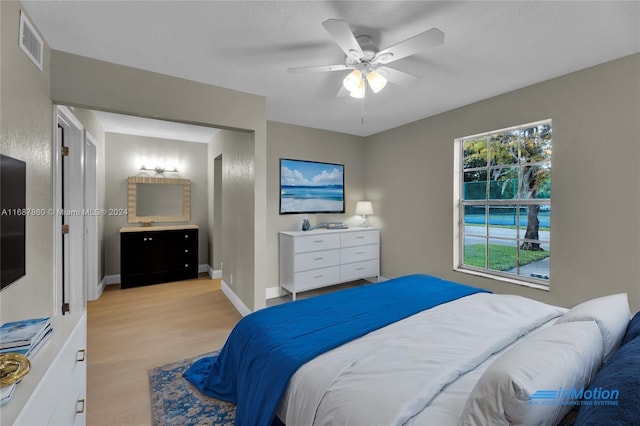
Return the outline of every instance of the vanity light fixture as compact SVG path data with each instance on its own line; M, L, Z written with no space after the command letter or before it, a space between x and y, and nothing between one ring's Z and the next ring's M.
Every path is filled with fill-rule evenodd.
M158 174L163 174L166 172L174 173L178 173L178 171L177 167L173 167L175 168L171 170L166 170L165 168L158 166L154 168L146 168L143 164L140 169L140 170L147 171L154 171Z

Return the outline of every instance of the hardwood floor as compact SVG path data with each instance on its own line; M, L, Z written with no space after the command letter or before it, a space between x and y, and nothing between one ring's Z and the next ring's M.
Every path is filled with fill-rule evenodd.
M88 303L87 386L87 426L151 426L151 407L148 369L208 352L222 347L228 335L241 316L220 290L220 280L214 280L202 273L199 279L120 290L120 285L108 285L99 299ZM368 283L363 280L297 294L300 299ZM269 306L291 301L290 294L267 301Z
M220 290L220 280L213 280L205 275L193 280L121 290L118 285L109 285L98 300L88 303L87 389L87 425L96 426L151 425L151 409L148 370L154 367L211 351L222 347L228 335L241 316Z

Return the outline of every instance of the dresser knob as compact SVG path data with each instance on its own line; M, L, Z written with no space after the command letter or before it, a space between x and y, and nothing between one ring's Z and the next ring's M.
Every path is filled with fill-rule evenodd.
M76 413L81 414L79 413L84 413L85 409L85 399L78 399L76 403Z
M79 351L78 349L76 356L76 360L77 362L81 362L85 361L86 357L86 353L85 349L80 349Z

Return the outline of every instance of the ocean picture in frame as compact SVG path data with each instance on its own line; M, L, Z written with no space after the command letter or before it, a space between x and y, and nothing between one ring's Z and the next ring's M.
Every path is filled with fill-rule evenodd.
M345 213L344 184L344 165L330 163L280 158L280 214L317 213Z

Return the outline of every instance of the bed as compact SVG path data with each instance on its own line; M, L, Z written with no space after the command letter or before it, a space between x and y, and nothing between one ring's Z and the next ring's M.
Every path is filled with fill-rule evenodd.
M237 404L236 425L268 425L278 421L288 425L412 425L557 424L574 405L570 399L588 385L602 365L620 345L629 321L629 309L626 293L588 302L571 310L512 295L500 295L426 275L416 274L257 311L239 322L217 358L206 358L191 366L184 376L204 393Z

